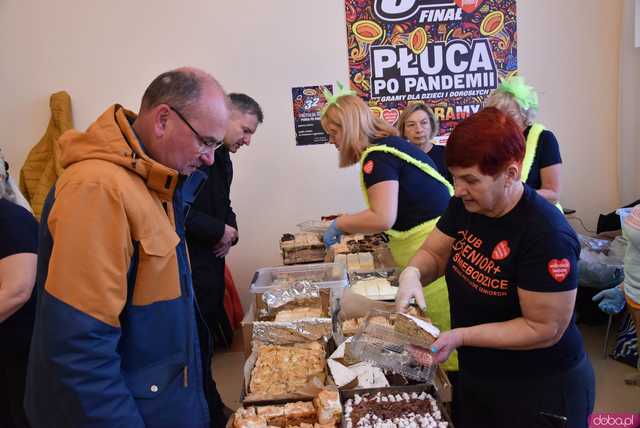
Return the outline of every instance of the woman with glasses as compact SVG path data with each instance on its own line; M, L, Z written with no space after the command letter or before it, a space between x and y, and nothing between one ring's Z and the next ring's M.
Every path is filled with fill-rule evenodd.
M339 153L339 167L346 167L359 163L360 180L367 209L357 213L342 215L333 221L324 238L325 245L330 246L337 242L341 234L385 232L389 237L389 245L396 264L401 268L405 266L433 229L439 217L446 207L452 193L452 187L437 171L434 163L430 157L417 147L400 138L396 129L383 120L373 115L363 100L352 94L333 96L329 93L328 104L321 117L321 124ZM426 309L427 314L437 326L444 330L450 329L450 320L447 290L443 278L434 278L431 286L426 288L425 296L416 297L417 304L424 309L425 297L429 303ZM457 370L457 362L455 356L443 366L448 370Z

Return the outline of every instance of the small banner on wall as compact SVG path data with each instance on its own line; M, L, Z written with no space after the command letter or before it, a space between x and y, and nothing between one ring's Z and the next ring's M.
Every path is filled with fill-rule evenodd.
M447 136L457 123L480 109L484 99L496 88L500 80L517 73L516 12L516 0L345 0L346 10L348 49L351 85L363 99L367 100L373 112L395 125L403 108L410 102L423 102L432 107L440 121L440 137Z
M320 113L326 102L322 89L324 87L331 91L333 90L333 85L326 85L322 86L311 86L292 88L293 109L296 138L296 145L301 146L308 145L323 144L328 143L329 138L322 128L320 121Z

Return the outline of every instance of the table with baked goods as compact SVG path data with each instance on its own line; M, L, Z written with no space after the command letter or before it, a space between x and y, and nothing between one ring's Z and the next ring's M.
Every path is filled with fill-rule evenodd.
M283 234L278 244L284 265L257 269L250 286L254 300L242 323L246 359L243 371L242 405L231 418L228 426L233 428L426 427L452 427L446 404L451 400L451 387L443 371L423 357L419 363L409 349L410 344L427 349L440 332L416 307L405 314L394 313L393 306L399 273L395 267L384 235L343 235L338 243L326 250L321 235L330 222L323 220L300 223L298 231Z

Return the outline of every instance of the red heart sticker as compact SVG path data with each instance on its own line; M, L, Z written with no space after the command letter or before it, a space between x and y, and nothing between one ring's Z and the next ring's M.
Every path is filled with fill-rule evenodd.
M472 13L485 1L483 0L455 0L455 4L463 10L464 12L468 13Z
M565 258L561 260L553 259L548 262L548 271L550 275L556 282L560 283L564 281L570 273L571 267L570 263L568 259Z
M384 109L382 113L382 116L385 121L392 125L396 125L395 124L399 118L400 114L399 110L395 108L391 109Z
M371 174L372 170L373 172L374 165L374 161L372 160L368 160L363 167L363 171L367 174Z
M508 241L504 240L503 240L496 245L493 250L491 258L494 260L498 261L506 259L510 254L510 248L508 244Z

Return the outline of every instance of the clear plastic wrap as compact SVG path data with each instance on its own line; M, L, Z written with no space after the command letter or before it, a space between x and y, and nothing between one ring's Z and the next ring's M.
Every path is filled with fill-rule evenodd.
M363 361L369 362L380 368L388 370L414 380L427 383L432 383L434 375L437 369L436 365L425 366L418 363L411 353L408 351L406 346L398 345L366 336L359 336L353 341L348 349L352 358L357 358Z
M434 375L437 370L437 364L425 365L420 364L408 349L410 345L416 344L416 337L396 331L393 326L393 320L396 315L388 312L372 310L365 320L364 325L359 333L355 335L347 350L351 358L370 362L381 368L386 369L414 380L428 383L433 382Z

